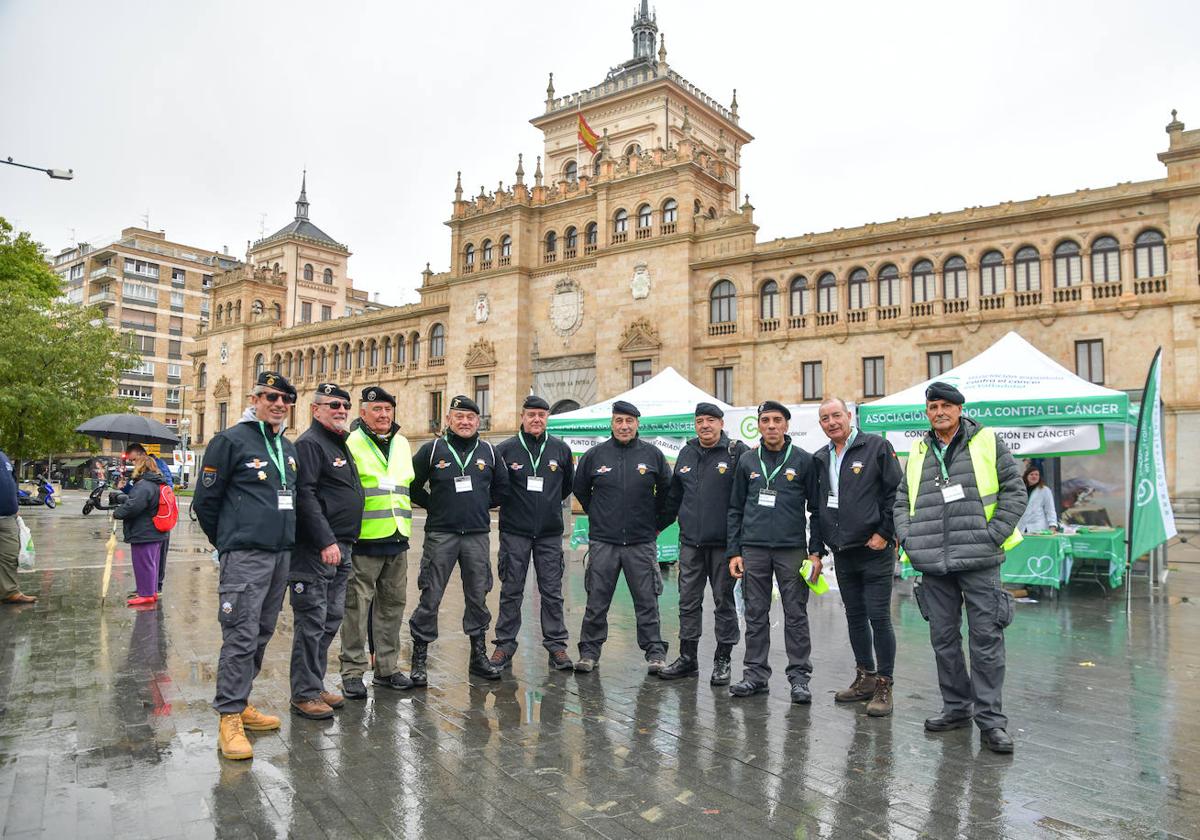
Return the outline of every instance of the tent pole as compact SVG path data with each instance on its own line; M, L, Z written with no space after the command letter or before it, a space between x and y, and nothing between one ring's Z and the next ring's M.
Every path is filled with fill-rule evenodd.
M1123 431L1123 457L1125 500L1126 511L1131 511L1131 470L1129 458L1129 436L1127 426ZM1127 616L1131 616L1132 606L1132 562L1133 558L1129 557L1129 547L1131 535L1132 518L1126 524L1126 547L1127 565L1125 577L1126 599L1126 608Z

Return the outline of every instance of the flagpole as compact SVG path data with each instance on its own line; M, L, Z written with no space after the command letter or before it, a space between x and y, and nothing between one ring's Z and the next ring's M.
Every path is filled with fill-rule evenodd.
M577 182L580 175L579 152L580 140L579 121L579 117L581 117L581 104L577 99L576 149L575 150L576 176Z
M1131 485L1136 479L1137 470L1133 470L1133 478L1127 479L1128 507L1126 534L1126 565L1125 580L1127 592L1126 598L1127 616L1131 611L1132 563L1134 515L1137 488ZM1134 460L1138 457L1143 419L1149 402L1146 398L1147 393L1151 391L1151 382L1162 351L1161 345L1157 350L1148 371L1143 390L1143 395L1139 411L1134 443ZM1155 388L1153 395L1153 402L1158 402L1158 392ZM1157 405L1151 406L1151 410L1157 410Z

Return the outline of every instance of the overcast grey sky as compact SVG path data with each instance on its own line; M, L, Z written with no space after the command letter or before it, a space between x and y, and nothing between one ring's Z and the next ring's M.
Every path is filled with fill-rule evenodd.
M349 271L356 284L395 304L411 300L426 260L441 271L449 264L447 218L457 169L470 193L512 182L518 152L525 153L529 173L542 143L528 120L542 112L548 71L554 71L558 95L589 87L631 54L630 24L636 0L402 3L260 2L231 1L130 3L89 0L0 0L0 155L43 166L76 169L71 183L0 165L0 212L55 252L72 241L99 241L148 218L176 241L242 254L247 239L258 239L263 212L268 235L291 220L302 167L307 166L312 221L353 250ZM760 240L1165 175L1154 155L1166 147L1171 107L1190 128L1200 127L1200 4L1193 2L830 3L661 0L656 5L672 68L724 103L736 86L742 126L757 137L744 151L742 187L752 195Z

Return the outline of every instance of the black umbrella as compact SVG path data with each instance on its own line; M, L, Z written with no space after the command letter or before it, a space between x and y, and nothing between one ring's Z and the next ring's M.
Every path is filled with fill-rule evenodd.
M89 419L77 427L74 431L101 439L135 441L144 443L171 444L179 444L180 437L166 425L157 421L138 414L129 413L102 415Z

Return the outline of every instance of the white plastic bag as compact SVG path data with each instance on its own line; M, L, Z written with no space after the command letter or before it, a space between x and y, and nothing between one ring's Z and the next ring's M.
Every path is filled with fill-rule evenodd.
M35 563L35 550L31 532L22 517L18 516L17 519L19 532L20 548L18 559L18 567L22 570L28 570L33 568Z

